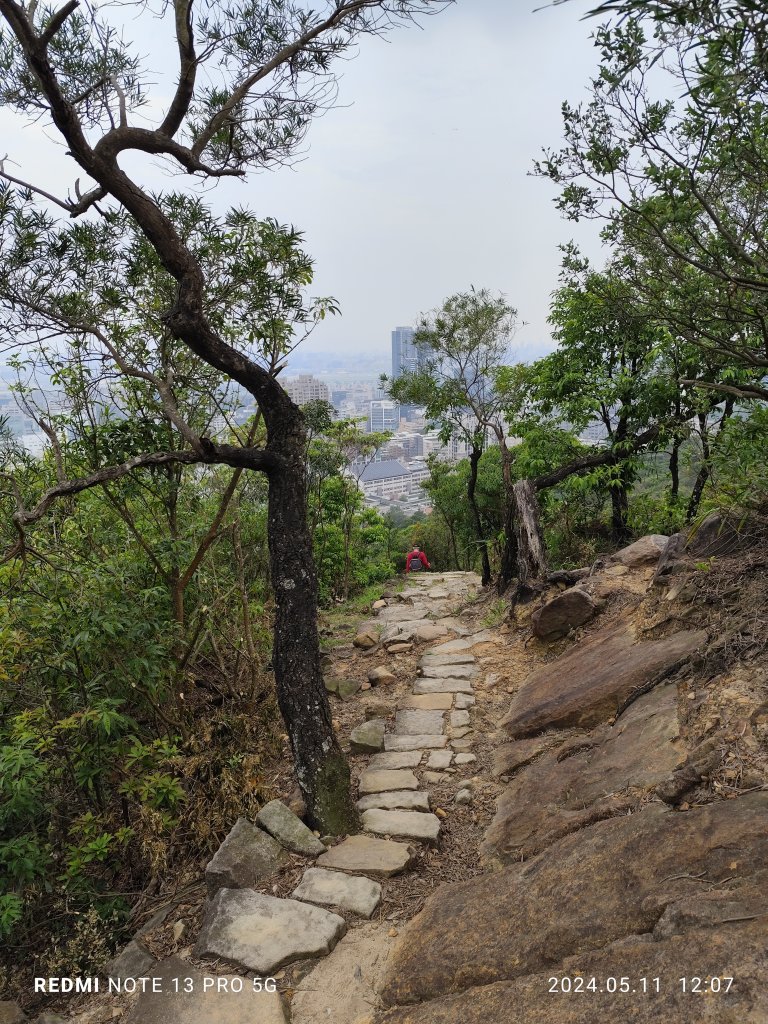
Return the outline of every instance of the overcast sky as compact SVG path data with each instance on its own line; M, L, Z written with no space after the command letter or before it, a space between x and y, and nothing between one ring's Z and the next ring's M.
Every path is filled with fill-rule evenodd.
M546 321L550 293L556 285L559 261L558 245L574 237L598 260L600 248L593 225L576 226L561 219L554 205L554 186L529 174L543 146L556 146L561 136L560 103L565 99L575 102L584 97L598 57L589 37L596 23L579 21L589 3L582 0L533 13L540 0L461 0L439 15L423 19L421 28L401 27L384 39L365 39L355 60L344 65L338 107L312 125L304 158L294 168L250 175L246 183L228 180L207 195L214 206L249 205L259 216L273 216L302 230L317 269L312 293L335 296L343 315L322 323L309 343L313 349L351 355L389 351L389 333L394 326L407 324L452 293L473 285L503 291L525 322L514 343L519 358L527 359L552 348ZM34 163L62 191L55 153L39 127L21 130L19 121L1 112L0 131L22 177ZM164 185L178 187L189 179L173 178ZM161 183L153 170L148 179Z

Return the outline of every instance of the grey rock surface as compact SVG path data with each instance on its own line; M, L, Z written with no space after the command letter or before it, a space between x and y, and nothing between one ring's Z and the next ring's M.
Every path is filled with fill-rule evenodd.
M213 896L221 888L236 889L249 887L277 872L288 860L287 855L278 842L261 829L244 818L239 818L206 868L205 875L209 896Z
M293 899L345 910L365 918L370 918L381 901L381 885L367 878L321 868L310 868L304 874L301 881L292 894Z
M155 958L140 941L132 939L119 954L106 964L104 970L106 977L117 980L129 977L139 977L146 976L154 966L156 962Z
M403 769L398 770L376 769L370 769L361 776L359 783L359 791L361 795L397 790L413 790L418 789L418 780L412 771Z
M279 842L284 847L294 852L308 856L316 856L324 852L326 848L305 824L284 804L278 800L273 800L262 808L256 816L257 823Z
M472 693L473 689L471 681L462 679L449 678L435 679L421 677L416 682L413 687L413 695L441 693Z
M401 735L387 734L384 739L385 751L398 751L436 749L445 747L447 743L447 736L427 734L415 735Z
M362 812L373 808L388 809L406 809L424 811L430 811L429 798L427 792L402 790L394 792L386 792L365 796L358 800L356 804L357 809Z
M368 762L368 769L395 769L412 768L418 766L422 757L422 752L417 750L412 751L392 752L385 752L374 755Z
M395 722L395 733L403 735L422 735L427 734L436 735L442 732L444 724L444 712L436 710L405 709L397 712Z
M396 875L405 870L411 863L412 855L407 845L362 835L355 835L350 837L337 846L333 847L318 859L318 866L352 872L359 872L380 877L388 877Z
M347 930L343 918L315 906L289 899L279 899L248 889L221 889L209 903L194 954L202 959L218 959L267 976L290 962L328 954Z
M382 750L386 723L384 719L376 718L365 722L352 730L350 734L350 749L356 753L376 753Z
M373 809L364 812L362 816L363 827L367 831L380 835L400 837L432 843L436 842L440 829L440 820L435 814L410 811Z

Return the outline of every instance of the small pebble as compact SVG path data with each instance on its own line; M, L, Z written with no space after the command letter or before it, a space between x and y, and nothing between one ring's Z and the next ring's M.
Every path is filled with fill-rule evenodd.
M470 790L466 789L461 789L456 795L453 802L458 805L468 805L472 803L473 796Z

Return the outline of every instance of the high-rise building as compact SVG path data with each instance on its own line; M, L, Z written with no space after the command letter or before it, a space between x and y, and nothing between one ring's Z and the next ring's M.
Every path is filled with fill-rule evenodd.
M419 363L417 347L414 343L414 327L398 327L391 332L392 356L392 380L397 379L403 371L413 372L417 370Z
M369 422L369 432L398 431L400 423L400 407L398 403L388 400L370 401Z
M326 402L330 400L330 392L327 385L310 374L302 374L295 378L286 380L283 384L285 390L289 396L297 405L302 406L311 401L322 400Z

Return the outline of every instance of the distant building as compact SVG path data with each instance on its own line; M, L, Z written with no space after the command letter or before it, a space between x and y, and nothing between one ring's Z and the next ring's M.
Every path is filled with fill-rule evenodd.
M387 460L369 463L364 469L359 479L360 486L366 496L389 498L407 495L411 492L411 475L409 471L401 462L394 460Z
M399 404L390 400L370 401L369 412L369 432L397 431L400 425L400 408Z
M327 385L310 374L302 374L297 377L283 381L283 387L289 396L297 405L302 406L310 402L320 400L330 402L330 392Z
M397 327L391 333L392 359L392 380L397 379L404 370L412 372L418 368L418 355L414 340L415 330L411 327Z

